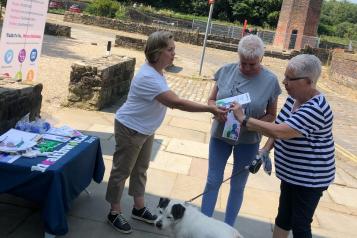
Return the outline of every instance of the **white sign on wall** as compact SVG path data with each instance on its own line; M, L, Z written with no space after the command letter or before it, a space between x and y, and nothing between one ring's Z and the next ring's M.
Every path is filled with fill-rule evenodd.
M9 77L28 82L33 82L37 77L37 73L39 58L41 53L43 38L48 6L48 0L8 0L7 3L1 36L0 49L0 74L5 75Z

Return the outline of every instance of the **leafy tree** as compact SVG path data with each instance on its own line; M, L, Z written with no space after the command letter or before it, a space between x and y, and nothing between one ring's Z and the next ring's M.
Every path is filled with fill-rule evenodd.
M87 6L86 11L89 13L94 15L107 17L112 18L116 17L117 18L123 18L125 15L125 8L119 3L115 1L111 0L94 0Z
M353 4L345 0L343 1L329 0L331 1L324 1L322 8L320 22L318 30L318 34L326 34L324 35L343 37L355 40L357 40L357 4Z

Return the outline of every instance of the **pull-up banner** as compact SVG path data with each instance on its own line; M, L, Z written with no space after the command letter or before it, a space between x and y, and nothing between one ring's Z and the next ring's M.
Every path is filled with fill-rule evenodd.
M41 52L45 25L49 0L8 0L6 7L5 18L3 22L3 26L1 35L0 52L1 56L0 63L0 74L4 76L28 82L33 82L37 77L37 73L39 58Z

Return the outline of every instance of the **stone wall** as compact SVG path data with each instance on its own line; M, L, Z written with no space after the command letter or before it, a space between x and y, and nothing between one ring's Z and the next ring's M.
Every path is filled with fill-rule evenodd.
M111 55L111 56L88 60L75 63L71 66L72 70L70 76L69 93L66 106L70 106L90 110L99 110L110 105L123 97L127 96L129 89L131 80L134 74L136 60L125 56Z
M53 24L53 23L46 22L45 26L45 30L44 33L48 35L50 35L61 36L70 38L71 36L71 27L57 24Z
M66 12L64 16L64 21L77 23L89 25L94 25L98 26L127 32L138 33L145 35L149 35L154 32L159 30L163 30L172 32L176 41L186 43L197 45L202 45L203 43L204 35L196 31L178 29L174 27L165 26L161 25L148 25L132 22L128 22L115 19L108 18L68 12Z
M312 54L319 58L323 65L328 65L331 59L331 53L332 51L328 49L318 48L312 48L307 46L303 49L300 50L300 54Z
M357 89L357 54L353 54L335 51L332 55L331 63L329 71L330 75L330 79L340 83L344 85L353 89Z
M128 48L133 48L137 50L143 51L145 49L146 41L146 40L136 38L128 37L120 35L116 35L115 41L115 45L113 46L118 46Z
M42 97L41 93L43 88L42 84L29 85L25 85L17 82L13 82L3 79L5 80L0 80L0 134L2 134L8 130L16 125L17 121L30 112L30 120L34 120L35 118L40 116L41 105L42 101Z

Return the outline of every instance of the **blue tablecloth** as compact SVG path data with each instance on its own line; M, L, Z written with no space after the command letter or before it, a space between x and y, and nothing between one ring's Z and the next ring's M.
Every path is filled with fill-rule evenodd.
M66 217L66 213L70 207L71 201L79 195L90 183L92 179L99 184L102 181L105 169L100 145L99 138L88 136L86 139L77 145L52 165L44 172L31 171L31 166L36 165L47 158L43 157L31 158L21 158L10 164L0 162L0 193L7 193L24 198L37 203L42 207L42 215L44 220L45 232L56 235L65 235L68 231L68 227Z

